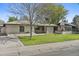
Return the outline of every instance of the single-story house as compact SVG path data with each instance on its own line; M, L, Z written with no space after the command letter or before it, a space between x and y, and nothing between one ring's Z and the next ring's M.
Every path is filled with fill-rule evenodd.
M77 31L76 25L66 22L62 21L63 22L59 22L57 25L57 29L58 27L57 31L59 31L61 33L76 33Z
M0 26L0 33L12 34L23 33L29 33L30 31L30 23L27 21L12 21L14 22L10 22L4 23L4 24ZM53 24L33 24L32 27L32 32L35 33L54 33L55 31L55 27L57 27L57 25Z

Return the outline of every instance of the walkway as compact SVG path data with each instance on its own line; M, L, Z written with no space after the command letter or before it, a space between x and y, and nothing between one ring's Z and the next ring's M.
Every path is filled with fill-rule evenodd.
M10 36L0 36L0 48L12 48L15 47L13 48L17 47L21 47L23 45L16 36L12 35L8 35Z

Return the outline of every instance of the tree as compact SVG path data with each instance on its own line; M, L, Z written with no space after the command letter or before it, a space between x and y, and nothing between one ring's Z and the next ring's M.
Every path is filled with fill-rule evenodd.
M40 8L42 9L40 13L40 14L46 18L46 21L48 18L48 21L47 22L51 24L54 23L52 24L57 24L60 20L64 19L67 14L68 11L61 5L57 4L50 4L46 5L47 4L43 5L44 6Z
M17 4L13 5L11 9L10 8L10 12L16 15L22 16L26 16L28 20L30 23L30 40L32 37L32 24L36 16L36 14L38 10L38 5L40 4L32 3L20 3L22 4Z
M73 22L72 22L75 26L76 24L76 26L78 29L79 31L79 15L75 15L73 19Z
M13 16L9 17L8 22L17 21L18 20L17 17L11 17Z
M73 24L75 24L76 25L79 20L79 15L75 15L73 19Z
M60 19L64 18L64 17L66 14L66 9L65 11L64 7L58 5L52 4L46 4L32 3L23 3L19 4L15 4L11 7L10 12L16 15L22 16L26 16L27 19L30 23L30 40L32 37L32 24L37 22L40 21L41 21L41 19L44 20L44 18L48 18L48 20L49 18L48 23L57 23ZM42 22L43 22L44 21L42 21Z

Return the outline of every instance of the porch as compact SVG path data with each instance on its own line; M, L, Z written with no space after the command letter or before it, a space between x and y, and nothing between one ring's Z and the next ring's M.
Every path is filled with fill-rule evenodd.
M45 26L35 26L34 30L35 28L35 31L34 32L38 34L39 33L46 33L47 30Z
M34 31L36 34L45 33L49 33L47 34L51 33L55 33L56 29L56 27L52 26L35 26Z

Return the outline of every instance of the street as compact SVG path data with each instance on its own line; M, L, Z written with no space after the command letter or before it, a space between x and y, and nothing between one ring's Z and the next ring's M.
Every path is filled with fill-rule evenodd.
M36 55L39 56L79 56L79 46L74 46L76 47L71 47L63 49L57 51L53 51L53 50L50 52L43 53Z
M0 48L0 56L79 56L79 40L73 40L71 41L60 42L54 43L42 44L38 45L28 46L23 46L19 47L21 46L17 47L6 47Z

